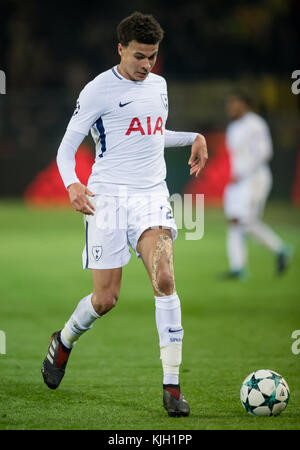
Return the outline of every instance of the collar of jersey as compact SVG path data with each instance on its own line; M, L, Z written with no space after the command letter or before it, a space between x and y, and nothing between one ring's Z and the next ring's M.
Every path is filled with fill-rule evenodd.
M116 77L123 81L125 81L131 83L137 84L141 84L146 80L137 81L129 80L122 76L119 72L117 68L117 65L115 66L111 69L113 73L115 76Z

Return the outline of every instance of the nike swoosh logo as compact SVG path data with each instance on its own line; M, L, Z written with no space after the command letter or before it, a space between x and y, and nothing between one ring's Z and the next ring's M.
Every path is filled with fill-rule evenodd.
M123 105L120 101L119 106L119 107L123 107L133 102L134 101L130 101L126 103L123 103Z
M168 332L169 331L171 333L173 333L183 331L182 327L181 329L175 329L169 328Z

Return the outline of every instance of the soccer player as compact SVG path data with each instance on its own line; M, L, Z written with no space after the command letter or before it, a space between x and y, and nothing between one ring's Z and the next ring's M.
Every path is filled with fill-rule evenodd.
M229 152L231 167L231 179L224 192L224 206L225 214L228 220L227 243L227 252L230 271L223 276L228 279L239 279L247 276L247 256L246 235L250 234L271 251L275 254L276 268L276 273L281 274L286 270L289 258L289 252L287 247L279 236L265 223L261 219L265 204L272 186L272 175L268 163L272 156L272 142L268 125L264 119L251 110L250 99L242 92L236 91L228 97L226 105L227 115L231 121L226 129L226 145Z
M152 283L155 300L155 314L163 372L163 404L170 416L189 416L190 408L180 390L179 372L182 356L183 329L181 319L181 303L175 288L173 265L173 242L177 235L177 230L168 198L169 194L165 180L166 172L163 148L192 145L189 161L190 174L198 176L207 161L207 149L205 139L201 134L170 131L165 128L168 112L167 84L164 78L151 73L156 60L160 43L163 37L163 30L153 16L136 12L121 21L117 29L120 64L102 73L84 87L79 96L74 113L58 150L57 161L60 173L74 208L84 214L86 243L83 253L83 267L92 271L93 291L82 299L63 328L52 334L47 354L42 366L43 379L49 388L56 389L64 376L66 365L74 344L82 334L91 328L96 320L110 311L116 304L120 292L122 269L130 260L129 244L142 260ZM95 160L87 187L80 183L75 172L75 152L90 129L96 146Z

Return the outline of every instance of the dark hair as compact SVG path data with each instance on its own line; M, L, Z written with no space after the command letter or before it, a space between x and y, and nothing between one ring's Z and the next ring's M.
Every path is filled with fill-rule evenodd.
M229 95L229 98L235 98L241 101L247 105L249 108L252 104L252 100L249 94L243 90L241 89L236 89L232 91L231 91Z
M126 47L133 40L145 44L155 44L161 42L164 36L164 32L159 24L153 16L149 14L144 14L139 12L135 12L127 17L123 19L120 23L117 28L117 36L119 41L122 45Z

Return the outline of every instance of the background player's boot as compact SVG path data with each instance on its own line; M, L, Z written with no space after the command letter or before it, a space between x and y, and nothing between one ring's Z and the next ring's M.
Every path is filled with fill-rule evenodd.
M287 246L285 246L276 256L276 274L278 275L282 275L287 269L291 261L292 256L293 252L291 247Z
M188 416L190 412L190 408L180 390L180 386L168 385L163 385L163 405L167 411L169 416L174 417L184 416Z
M219 279L223 281L237 280L246 281L249 279L249 273L248 269L243 269L239 270L234 270L222 273L221 275L220 273Z
M45 382L50 389L56 389L59 385L65 373L66 366L71 350L67 348L61 343L60 336L60 330L52 334L49 345L47 354L42 365L41 371Z

